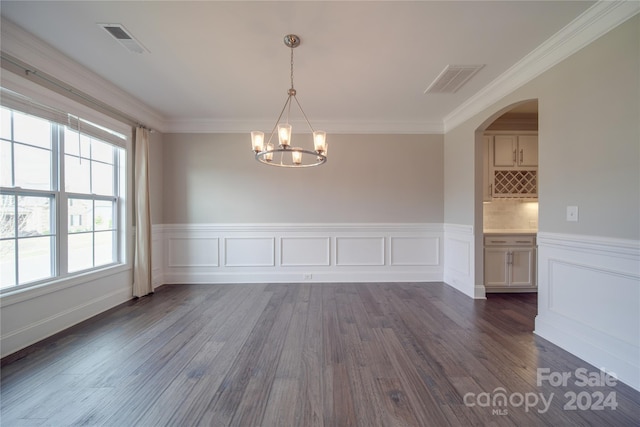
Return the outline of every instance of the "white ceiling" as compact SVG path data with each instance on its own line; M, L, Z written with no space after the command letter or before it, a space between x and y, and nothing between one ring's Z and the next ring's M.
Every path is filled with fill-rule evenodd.
M263 126L266 131L274 122L285 100L289 83L289 50L282 42L284 34L296 33L303 42L295 51L295 82L298 98L314 127L336 132L356 129L395 130L402 128L427 131L441 129L443 121L448 115L562 29L591 6L594 2L568 1L352 1L297 1L293 2L201 1L3 1L1 7L2 16L40 38L149 106L166 121L184 129L193 123L208 124L213 130L240 131ZM423 94L425 90L448 64L486 64L481 70L455 94ZM129 53L96 23L120 23L150 51L143 54Z

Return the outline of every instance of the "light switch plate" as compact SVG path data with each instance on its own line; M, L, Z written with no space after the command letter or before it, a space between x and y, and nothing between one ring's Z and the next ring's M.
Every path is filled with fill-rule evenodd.
M577 222L578 220L578 206L567 206L566 213L566 221L573 222Z

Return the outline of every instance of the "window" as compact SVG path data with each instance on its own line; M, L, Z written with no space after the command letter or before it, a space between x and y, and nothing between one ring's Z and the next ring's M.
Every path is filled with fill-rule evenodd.
M122 240L125 155L124 136L84 120L25 101L17 96L6 97L4 90L0 114L0 290L15 289L123 262Z

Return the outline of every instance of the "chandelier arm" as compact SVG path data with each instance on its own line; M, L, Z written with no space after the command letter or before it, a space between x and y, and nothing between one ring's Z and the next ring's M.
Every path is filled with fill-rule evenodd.
M315 131L307 117L305 113L295 95L293 95L293 97L307 123L307 124L312 132L316 132Z

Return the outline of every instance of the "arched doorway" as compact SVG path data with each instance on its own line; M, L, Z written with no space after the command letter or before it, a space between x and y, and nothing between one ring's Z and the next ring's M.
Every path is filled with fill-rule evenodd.
M496 112L478 127L475 134L476 159L475 214L476 284L481 281L487 298L494 294L534 293L527 299L537 304L537 298L534 292L537 274L535 263L535 236L537 229L538 200L537 195L538 166L537 159L538 103L536 99L528 99L510 105ZM527 153L533 153L522 149L535 138L535 162L527 163ZM535 189L535 198L524 190L519 190L523 184ZM499 181L503 176L514 187L510 190ZM508 230L519 233L523 237L515 238L508 234ZM509 194L508 191L522 191L522 194ZM531 245L524 244L527 238L531 239ZM495 248L489 243L495 241ZM484 247L488 241L490 246ZM532 280L529 286L527 280Z

